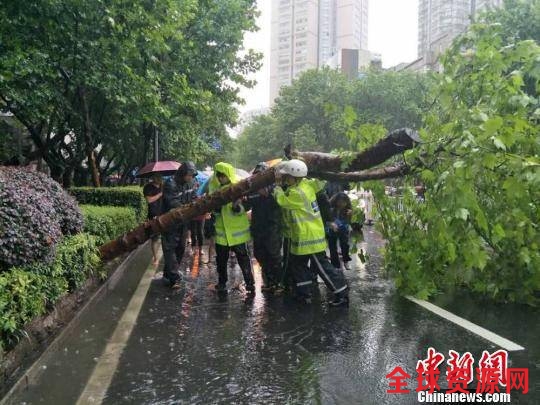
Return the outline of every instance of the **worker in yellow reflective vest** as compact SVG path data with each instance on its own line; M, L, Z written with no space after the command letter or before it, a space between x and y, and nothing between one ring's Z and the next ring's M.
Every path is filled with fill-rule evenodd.
M343 272L332 265L326 256L327 245L324 227L317 201L316 195L324 186L324 182L314 179L306 179L309 170L302 160L293 159L282 163L276 169L276 182L287 185L287 192L280 186L275 188L274 196L279 206L288 212L285 217L289 222L290 240L289 267L292 273L296 291L300 299L308 303L311 303L311 291L313 283L309 262L313 262L311 268L318 273L330 291L334 292L334 297L329 305L336 306L348 305L348 286Z
M215 217L215 227L216 233L215 237L216 249L216 265L218 273L218 283L216 287L218 292L227 292L226 284L228 279L227 271L227 267L229 256L231 250L235 253L238 263L242 271L246 288L249 293L253 294L255 290L251 261L248 250L247 243L250 239L250 224L245 209L240 200L226 204L214 213ZM232 165L222 162L215 164L214 173L209 182L209 192L212 193L220 189L230 186L238 181L235 171Z

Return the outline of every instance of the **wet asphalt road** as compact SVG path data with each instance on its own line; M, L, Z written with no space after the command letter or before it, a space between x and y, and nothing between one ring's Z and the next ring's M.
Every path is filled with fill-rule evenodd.
M351 284L351 304L349 308L328 308L324 284L311 306L301 305L288 296L276 296L258 293L252 300L238 287L242 279L239 269L230 268L230 293L219 297L212 288L217 276L213 267L201 264L198 268L187 262L183 272L185 280L184 288L174 292L164 285L157 274L152 282L132 333L121 356L105 398L104 404L198 404L215 403L256 404L416 404L416 361L425 357L429 346L446 355L450 349L463 353L468 350L478 360L483 350L496 351L498 347L397 295L391 283L379 275L381 260L378 248L382 243L374 229L367 228L365 246L370 256L369 264L345 272ZM27 403L68 404L75 403L121 313L149 259L148 251L143 251L132 265L133 270L115 291L92 309L85 320L67 337L62 350L49 356L40 375L10 399L8 403ZM540 404L540 325L538 312L526 307L487 303L466 295L441 298L432 301L452 312L524 346L527 350L509 353L511 367L529 367L529 395L512 394L512 404ZM399 365L413 377L407 381L411 394L388 394L389 382L384 376Z

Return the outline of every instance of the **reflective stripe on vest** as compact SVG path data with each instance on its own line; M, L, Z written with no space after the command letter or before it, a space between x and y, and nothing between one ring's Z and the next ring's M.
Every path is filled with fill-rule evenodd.
M246 234L248 234L250 233L249 229L244 230L235 232L232 233L233 238L234 237L240 237Z
M311 279L310 281L301 282L297 283L296 284L297 287L309 285L313 284L312 283Z
M305 241L292 241L292 245L296 247L307 246L321 243L326 241L326 238L320 238L320 239Z
M235 246L246 242L250 240L251 236L249 228L249 223L245 209L238 213L234 213L232 210L232 203L229 203L221 208L220 212L216 217L215 227L216 231L216 235L215 242L224 246Z

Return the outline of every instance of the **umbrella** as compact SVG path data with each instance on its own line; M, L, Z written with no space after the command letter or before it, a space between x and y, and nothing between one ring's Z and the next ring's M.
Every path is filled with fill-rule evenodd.
M269 160L265 162L264 162L269 168L275 166L283 161L284 160L280 158L276 158L276 159ZM253 169L252 172L253 174L253 171L256 169Z
M198 171L197 176L196 174L196 179L199 184L203 184L204 183L209 179L210 175L205 172Z
M197 191L197 195L199 196L206 192L206 183L208 182L211 175L206 172L198 171L198 173L196 177L197 182L199 183L199 187Z
M275 158L277 159L271 159L273 160L266 161L266 164L269 166L267 167L272 167L283 161L283 159L279 158Z
M136 177L149 177L154 174L160 174L164 176L173 175L181 165L181 164L175 161L158 161L149 163L142 168L138 171Z

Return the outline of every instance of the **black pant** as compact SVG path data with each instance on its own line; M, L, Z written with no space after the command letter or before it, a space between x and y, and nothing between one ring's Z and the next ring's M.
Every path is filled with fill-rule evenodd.
M268 233L259 235L255 234L253 236L254 255L261 266L264 283L267 286L279 285L282 272L282 260L281 253L282 239L280 235L275 233Z
M287 290L293 290L294 282L293 283L292 271L290 265L290 250L291 240L288 238L284 238L283 243L283 258L282 271L280 281Z
M245 283L248 288L254 285L254 280L252 271L251 260L246 243L240 244L241 245L229 246L221 245L216 243L216 266L218 273L218 283L221 285L226 285L228 278L227 265L231 249L235 254L239 265L242 271Z
M180 226L175 226L175 228L167 232L163 233L162 240L162 246L164 261L164 276L173 284L181 278L178 271L181 262L184 255L186 242L186 228L182 225Z
M322 278L328 289L338 296L348 296L348 287L347 282L343 273L340 269L336 269L327 258L324 252L320 252L315 254L303 255L295 255L291 253L289 259L296 290L296 293L301 297L310 297L313 284L312 271L316 271L318 275ZM311 265L307 264L311 261Z
M192 247L202 247L204 242L203 233L204 220L192 220L190 223L191 239L191 243Z
M330 253L331 258L331 262L336 268L340 268L340 262L338 253L337 249L337 245L338 239L341 249L342 256L344 262L348 262L353 259L349 256L349 232L345 230L341 229L336 232L330 230L328 234L328 242Z

